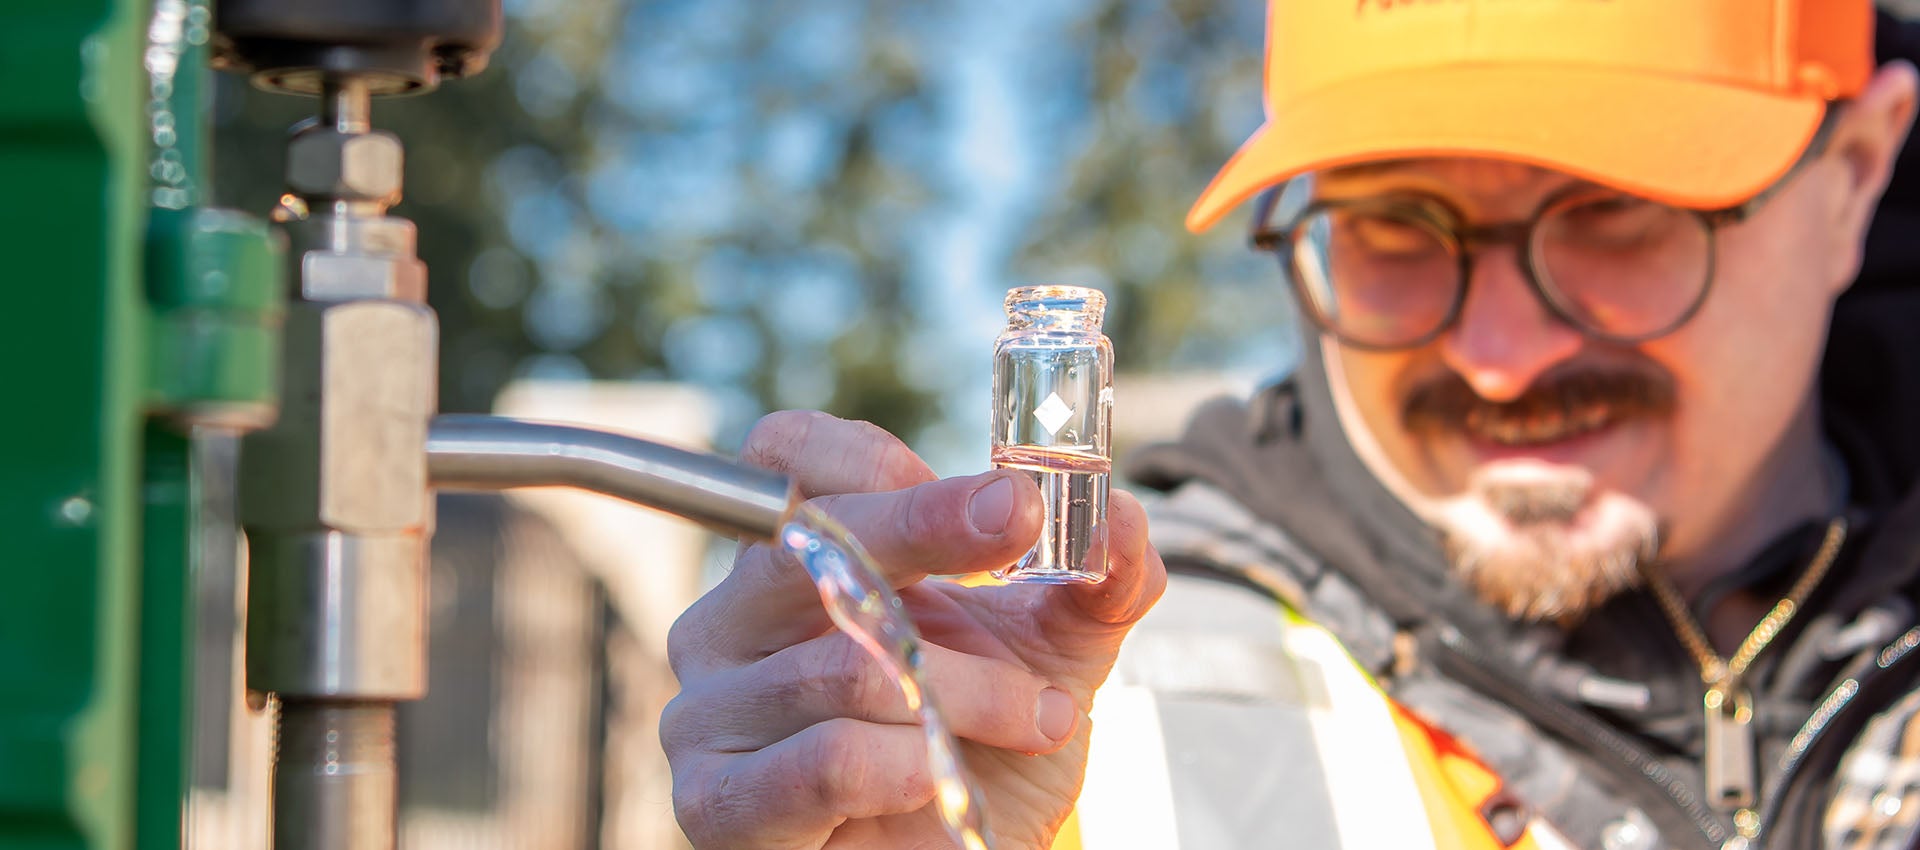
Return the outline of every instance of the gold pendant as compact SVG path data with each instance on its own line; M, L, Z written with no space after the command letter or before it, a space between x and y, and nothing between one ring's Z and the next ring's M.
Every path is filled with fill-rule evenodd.
M1752 807L1757 802L1755 745L1751 724L1753 717L1751 695L1745 690L1724 682L1709 687L1704 698L1705 734L1704 769L1708 800L1717 810L1726 811Z

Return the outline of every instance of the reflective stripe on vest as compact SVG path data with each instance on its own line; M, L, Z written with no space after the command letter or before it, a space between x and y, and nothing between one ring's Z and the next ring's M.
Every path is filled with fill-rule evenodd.
M1500 793L1500 779L1451 738L1392 703L1327 631L1288 612L1275 624L1270 603L1233 590L1236 597L1204 600L1230 622L1244 601L1265 606L1266 621L1257 635L1242 621L1227 634L1191 629L1135 631L1109 681L1096 697L1087 779L1075 811L1053 845L1055 850L1204 850L1275 847L1323 850L1552 850L1565 845L1536 823L1509 845L1495 836L1481 810Z

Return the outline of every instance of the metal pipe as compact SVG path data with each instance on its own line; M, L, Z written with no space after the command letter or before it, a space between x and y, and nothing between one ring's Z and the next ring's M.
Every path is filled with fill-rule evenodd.
M246 622L246 668L249 688L277 693L284 699L411 700L423 697L427 689L427 572L421 559L425 549L423 533L353 533L331 530L289 534L262 530L248 539L254 566L248 583L250 610Z
M797 491L785 476L716 456L684 450L625 436L577 427L478 415L441 415L432 420L427 443L429 481L439 489L491 490L537 486L567 486L596 492L681 516L729 536L750 539L775 539L797 500Z
M249 437L242 451L241 508L251 552L247 627L248 684L275 693L279 707L273 785L273 850L394 850L398 807L394 736L395 705L425 694L427 655L426 540L431 535L432 505L421 448L435 405L437 319L425 305L425 270L415 256L412 224L383 214L402 189L404 152L396 137L372 131L369 80L352 75L325 74L318 123L293 135L287 150L287 188L313 210L311 217L287 222L298 289L287 311L279 422Z
M273 834L273 850L391 850L397 843L396 815L397 785L394 732L395 706L388 702L343 702L284 699L279 703L273 783L275 804Z
M367 133L371 128L371 92L367 81L353 77L338 78L329 76L322 84L321 101L321 122L330 125L343 133Z

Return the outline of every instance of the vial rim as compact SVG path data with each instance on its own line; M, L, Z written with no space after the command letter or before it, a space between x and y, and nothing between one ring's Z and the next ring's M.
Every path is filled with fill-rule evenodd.
M1005 298L1004 307L1009 314L1038 310L1068 310L1092 313L1097 316L1103 316L1106 305L1106 296L1101 290L1089 287L1065 285L1032 285L1016 287L1009 290Z

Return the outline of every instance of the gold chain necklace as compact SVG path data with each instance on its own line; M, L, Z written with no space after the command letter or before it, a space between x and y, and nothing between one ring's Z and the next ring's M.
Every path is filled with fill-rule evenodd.
M1758 835L1755 744L1752 729L1753 710L1751 693L1742 678L1755 659L1788 624L1837 559L1848 530L1843 517L1830 521L1822 544L1800 578L1747 635L1730 659L1722 659L1713 649L1702 628L1666 575L1641 565L1655 597L1688 651L1695 657L1706 690L1703 702L1705 714L1704 770L1709 802L1721 811L1733 810L1736 827L1744 840Z

